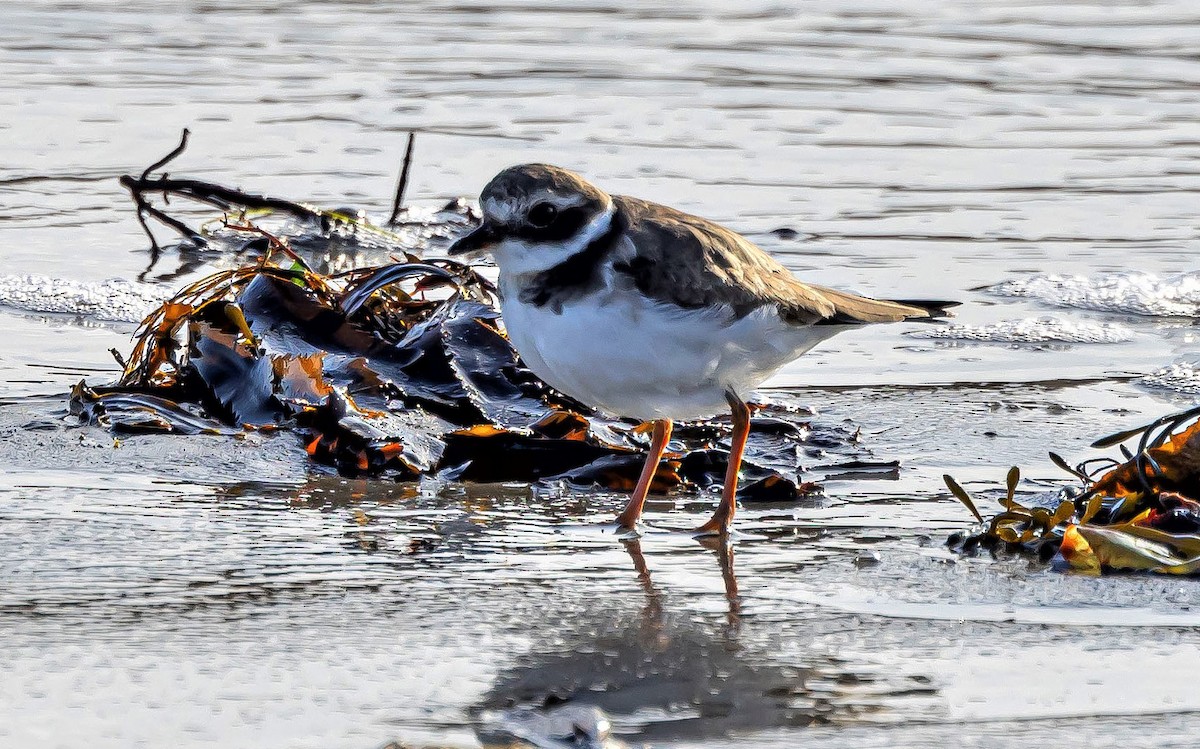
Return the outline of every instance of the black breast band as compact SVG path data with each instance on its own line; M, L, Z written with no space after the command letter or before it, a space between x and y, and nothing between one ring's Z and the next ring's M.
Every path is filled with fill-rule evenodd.
M540 308L548 305L556 314L560 314L564 302L598 288L601 280L600 265L603 260L615 246L625 226L625 221L620 211L614 206L608 229L602 234L588 243L586 247L558 264L533 276L533 280L518 293L520 301Z

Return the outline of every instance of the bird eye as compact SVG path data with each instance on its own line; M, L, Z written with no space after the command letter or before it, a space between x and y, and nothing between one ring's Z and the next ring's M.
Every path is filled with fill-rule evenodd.
M550 203L543 202L535 205L531 208L528 214L528 220L531 225L538 228L544 228L550 226L554 221L559 213L557 207Z

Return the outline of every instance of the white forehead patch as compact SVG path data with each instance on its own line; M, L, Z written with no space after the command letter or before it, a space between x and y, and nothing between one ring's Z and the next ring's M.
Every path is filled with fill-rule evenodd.
M488 198L483 201L482 206L485 216L495 219L499 223L507 223L516 215L520 206L516 201L501 201L494 198Z
M549 202L561 210L586 203L586 197L579 194L569 194L561 195L549 190L542 189L535 193L515 196L510 193L505 201L493 196L480 199L485 215L499 223L515 223L517 219L522 218L529 207L542 202ZM605 204L606 209L612 201L606 199Z

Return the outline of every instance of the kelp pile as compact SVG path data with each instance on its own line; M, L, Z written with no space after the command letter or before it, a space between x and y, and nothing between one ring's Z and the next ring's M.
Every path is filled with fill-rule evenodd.
M115 352L123 372L115 383L99 387L80 382L71 395L71 410L82 419L120 433L210 434L235 438L250 431L288 432L300 438L312 460L348 476L380 476L409 481L424 476L479 482L563 481L626 491L635 485L650 437L639 425L601 416L551 389L524 366L502 330L494 285L470 267L447 259L420 257L414 248L402 248L389 230L400 212L398 196L390 224L376 228L360 213L330 211L186 179L150 176L183 148L137 177L123 178L140 213L176 229L187 246L221 243L258 256L252 263L217 272L180 290L141 323L128 358ZM804 410L769 404L757 408L744 467L743 501L790 501L816 488L798 477L800 459L813 458L833 475L845 467L879 467L861 460L855 431L837 426L814 427ZM681 425L653 489L704 489L723 481L729 425L716 422ZM343 244L362 234L391 241L389 263L328 274L315 271L309 261L325 241ZM227 210L224 218L195 231L148 203L155 193L181 196ZM255 222L284 213L284 233L268 232ZM839 464L830 454L856 458Z
M1092 574L1111 571L1139 571L1183 575L1200 574L1200 503L1195 498L1200 496L1200 408L1194 408L1094 441L1092 448L1120 447L1122 459L1095 458L1073 466L1054 452L1050 460L1082 481L1082 487L1069 487L1024 506L1014 498L1020 471L1010 469L1001 511L986 523L969 494L949 475L944 477L949 490L972 511L982 528L973 533L952 535L948 544L966 554L980 549L1038 554L1044 561L1059 557L1069 569ZM1136 453L1123 444L1137 438Z

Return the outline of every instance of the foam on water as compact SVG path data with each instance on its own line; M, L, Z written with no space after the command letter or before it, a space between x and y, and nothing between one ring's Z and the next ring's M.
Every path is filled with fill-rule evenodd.
M1127 342L1133 339L1134 332L1121 324L1077 322L1048 317L1000 321L984 325L954 324L909 332L912 337L927 339L1007 343L1097 343L1106 344Z
M1180 361L1159 369L1138 379L1137 384L1149 388L1164 390L1186 395L1200 395L1200 363L1188 361Z
M1080 276L1043 275L1001 283L989 289L992 294L1010 297L1033 298L1051 305L1140 315L1200 317L1200 272L1190 272L1167 276L1148 273L1120 273L1088 277Z
M96 282L84 282L37 275L0 276L0 305L30 312L68 314L83 316L106 321L138 323L168 296L169 292L155 285L112 279Z

